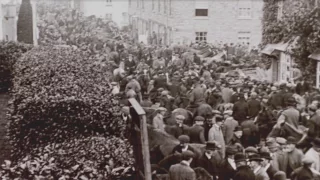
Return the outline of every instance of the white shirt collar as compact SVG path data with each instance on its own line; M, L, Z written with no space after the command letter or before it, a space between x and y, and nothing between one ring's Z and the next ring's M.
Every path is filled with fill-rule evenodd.
M188 145L186 145L183 149L182 147L182 152L189 150L188 149Z
M208 159L211 159L213 157L211 156L206 153L205 154Z
M254 174L256 174L261 168L261 166L259 166L254 170Z
M265 167L266 172L269 168L271 164L269 162Z
M236 165L234 159L229 158L227 159L229 163L235 171L236 169Z

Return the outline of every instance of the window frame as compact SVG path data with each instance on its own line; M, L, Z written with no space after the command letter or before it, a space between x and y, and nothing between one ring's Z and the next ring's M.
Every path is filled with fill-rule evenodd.
M112 0L106 0L105 3L106 1L106 6L112 6Z
M252 8L250 7L239 7L238 10L238 19L252 19ZM246 10L248 11L243 11Z
M247 43L251 44L251 31L238 31L238 35L237 40L238 43L244 43L248 44Z
M206 8L196 8L195 11L195 15L193 16L198 17L208 17L208 8L204 9ZM200 10L206 10L206 13L203 14L207 14L205 15L199 15L202 14L202 13L198 12L198 15L197 12L198 11ZM200 13L201 14L199 14L199 13Z
M197 31L199 32L195 32L195 42L198 43L203 42L207 42L207 37L208 39L207 35L208 37L208 32L204 31Z

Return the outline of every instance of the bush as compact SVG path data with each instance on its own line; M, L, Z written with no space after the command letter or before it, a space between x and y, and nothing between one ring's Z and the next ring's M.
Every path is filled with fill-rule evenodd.
M44 180L57 179L61 180L70 179L111 179L115 180L120 178L123 179L132 172L132 166L134 161L131 147L128 142L115 137L108 138L100 137L89 137L91 138L80 139L82 140L76 139L59 144L51 144L45 147L33 150L32 154L20 159L13 166L10 161L5 161L5 163L2 167L0 174L1 177L11 179L19 178L24 179L35 179Z
M0 89L1 92L5 92L9 90L11 88L13 76L13 66L17 60L19 58L23 55L22 54L26 52L32 48L32 46L24 44L12 42L7 42L3 41L1 42L0 43Z
M111 96L111 88L109 85L109 66L90 58L90 56L80 51L69 48L55 47L35 47L21 58L17 62L14 69L15 74L12 92L12 99L9 103L9 135L11 144L13 148L12 154L13 158L18 157L28 152L33 148L42 146L48 143L62 142L71 138L80 138L98 134L107 136L112 135L121 136L125 128L125 124L119 114L120 110L118 100Z
M22 2L19 13L17 27L17 31L18 41L30 44L33 44L33 20L32 7L30 1L31 0L22 0Z

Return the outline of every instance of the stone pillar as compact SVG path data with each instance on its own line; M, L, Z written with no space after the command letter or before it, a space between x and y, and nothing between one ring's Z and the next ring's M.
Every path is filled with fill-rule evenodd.
M38 35L37 20L37 15L36 0L31 0L32 9L33 27L33 43L35 46L38 45Z

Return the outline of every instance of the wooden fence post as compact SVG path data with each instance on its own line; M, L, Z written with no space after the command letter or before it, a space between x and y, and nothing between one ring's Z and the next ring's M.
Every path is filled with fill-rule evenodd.
M130 98L129 101L132 106L135 110L138 115L139 115L140 119L140 123L141 141L141 146L143 158L144 170L144 176L145 180L152 180L151 172L150 157L149 149L148 134L147 127L146 114L142 107L141 106L137 101L136 99L132 98Z

